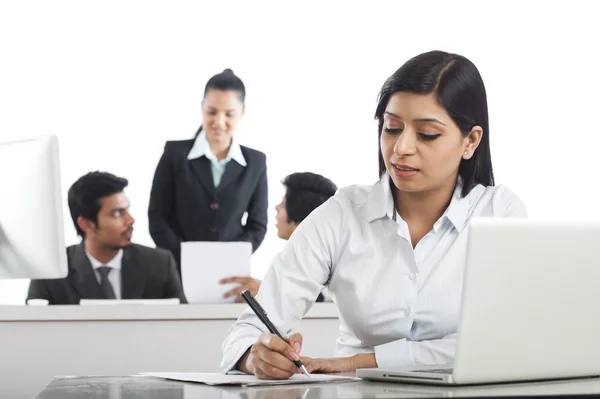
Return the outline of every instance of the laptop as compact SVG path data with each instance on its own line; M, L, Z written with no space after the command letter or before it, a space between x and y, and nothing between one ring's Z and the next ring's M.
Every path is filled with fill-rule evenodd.
M369 380L449 385L479 384L576 378L600 376L600 222L539 221L516 218L476 218L470 222L463 284L461 313L458 322L455 358L453 364L411 370L369 369L357 369L357 376Z

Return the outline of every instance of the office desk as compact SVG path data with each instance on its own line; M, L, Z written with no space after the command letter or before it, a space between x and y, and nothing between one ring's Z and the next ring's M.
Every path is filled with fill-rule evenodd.
M0 394L13 398L31 398L45 386L57 375L128 375L151 371L218 372L221 355L221 345L230 327L247 304L226 304L222 305L119 305L91 306L0 306ZM316 303L296 328L304 335L304 353L308 356L333 356L339 325L337 311L333 303Z
M101 399L131 399L135 398L154 399L164 398L175 399L287 399L376 398L420 398L443 397L489 397L560 396L591 395L600 393L600 379L571 380L567 382L527 383L481 387L465 387L461 388L433 387L404 384L381 383L368 381L285 386L243 388L239 387L212 387L200 384L184 383L148 377L134 377L58 377L38 395L36 399L69 399L74 398Z

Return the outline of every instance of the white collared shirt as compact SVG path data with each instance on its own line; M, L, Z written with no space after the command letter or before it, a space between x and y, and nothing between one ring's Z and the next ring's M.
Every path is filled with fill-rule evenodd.
M118 251L118 252L112 260L105 264L102 263L96 259L86 250L86 255L87 255L94 270L98 283L102 282L101 281L101 277L98 268L102 266L107 266L111 267L111 271L108 275L108 279L112 286L115 294L116 299L121 299L121 271L122 265L123 249Z
M218 187L225 170L227 163L234 160L243 167L248 166L242 152L240 145L236 142L235 137L232 140L227 156L222 160L218 160L211 150L205 133L203 130L197 137L192 148L187 157L188 160L199 158L202 156L206 156L209 160L211 164L211 170L213 178L214 186Z
M460 197L462 186L458 183L448 208L443 215L413 249L406 222L397 214L397 223L392 220L394 206L388 175L384 176L378 183L370 186L352 186L341 189L324 204L315 210L301 223L267 272L256 298L282 334L288 334L309 309L320 291L326 287L337 306L340 318L339 336L337 340L336 356L345 357L360 353L374 353L378 367L410 368L453 362L460 303L469 220L476 216L527 217L526 210L519 198L504 186L486 187L478 185L464 198ZM266 328L248 308L233 325L222 347L222 371L231 370L239 359Z

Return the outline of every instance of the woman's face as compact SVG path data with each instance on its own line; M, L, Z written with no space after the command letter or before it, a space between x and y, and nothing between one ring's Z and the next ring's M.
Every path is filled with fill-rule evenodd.
M234 133L244 113L244 106L241 101L239 92L230 90L223 90L211 89L207 91L202 103L203 123L203 128L206 134L207 139L211 145L216 145L220 147L225 147L230 145Z
M382 155L387 171L398 190L408 192L427 192L455 184L461 159L471 158L481 139L482 131L479 126L474 127L469 135L465 137L443 107L438 104L433 94L423 95L406 92L396 92L390 98L383 117L383 124L380 141Z

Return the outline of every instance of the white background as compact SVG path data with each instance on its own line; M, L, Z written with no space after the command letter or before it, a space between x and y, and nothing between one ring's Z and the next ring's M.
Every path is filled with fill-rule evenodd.
M66 205L66 190L78 177L92 170L104 170L130 179L127 191L136 220L135 242L152 246L146 215L152 176L166 140L191 138L201 122L200 105L206 80L223 69L231 67L247 86L246 116L238 132L241 143L267 153L269 188L269 224L265 241L253 257L253 275L261 278L275 253L285 244L276 237L273 208L285 192L279 182L290 172L311 171L326 175L340 186L377 180L377 134L373 118L377 94L385 79L410 57L436 48L465 55L479 67L488 91L492 152L497 182L508 186L521 197L533 217L600 218L597 204L599 72L597 6L593 1L544 2L528 1L475 2L373 1L256 2L201 1L3 1L0 5L0 140L51 134L59 136L67 244L78 242ZM23 303L28 280L0 281L0 303ZM19 188L3 186L0 170L1 196Z

